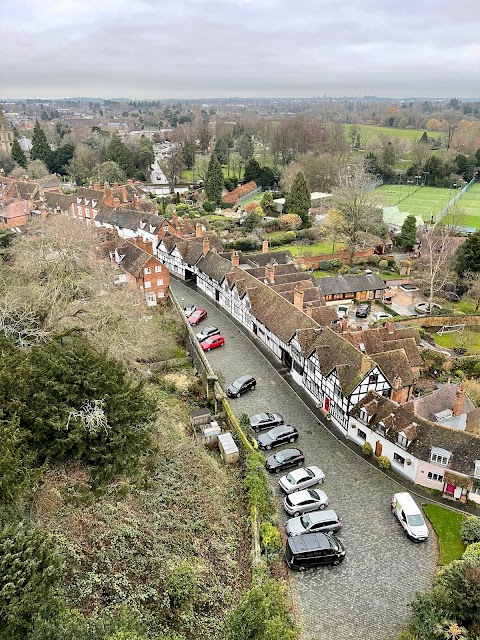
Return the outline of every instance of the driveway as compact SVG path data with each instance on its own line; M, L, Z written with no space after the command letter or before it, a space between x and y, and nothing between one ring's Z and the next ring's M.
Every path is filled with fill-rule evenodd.
M303 640L391 640L398 634L409 613L408 605L416 592L429 588L434 572L434 552L431 542L418 545L407 540L390 512L390 501L393 493L400 490L397 484L378 472L346 447L327 431L286 381L254 344L223 312L201 294L176 281L171 281L171 288L182 305L193 303L208 310L208 318L201 324L218 326L226 340L225 346L207 354L209 360L224 386L245 373L253 374L257 380L256 390L230 402L235 415L245 412L250 415L265 410L277 411L299 429L300 435L296 445L306 453L306 463L319 465L327 476L322 488L329 496L330 506L337 511L344 523L342 535L347 551L346 560L337 567L316 569L305 573L291 573L300 619ZM287 519L279 502L279 517L283 522ZM279 498L276 476L271 477Z

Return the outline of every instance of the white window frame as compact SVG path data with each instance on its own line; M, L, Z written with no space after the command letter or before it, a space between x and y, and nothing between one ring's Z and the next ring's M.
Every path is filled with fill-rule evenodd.
M168 225L165 225L163 228L164 231L167 232L168 232L169 228Z
M158 294L158 298L163 298L165 297L165 293L163 291L159 291Z
M475 460L474 474L474 478L476 478L480 479L480 460Z
M448 465L449 457L440 455L440 454L435 453L431 453L431 457L430 462L437 464L441 466L446 466Z
M393 457L393 461L400 466L404 466L405 464L405 458L396 452L394 452Z
M158 273L162 271L162 266L160 265L156 265L155 268L155 272Z
M163 286L164 282L163 278L161 279L157 279L157 286Z
M357 429L357 437L362 440L367 441L367 434L361 429ZM360 435L361 434L363 435Z
M398 433L397 436L397 441L396 441L399 446L406 449L408 445L408 438L404 435L402 433Z
M438 482L443 484L444 480L444 476L438 473L429 471L427 474L428 481L429 480L434 482Z
M151 274L151 268L149 267L145 267L144 270L144 274L147 275Z
M151 288L151 283L152 285L151 281L144 281L144 288L147 289Z

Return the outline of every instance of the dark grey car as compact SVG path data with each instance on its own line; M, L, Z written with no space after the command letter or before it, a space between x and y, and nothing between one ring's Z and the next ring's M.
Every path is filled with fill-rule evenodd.
M254 415L249 418L252 429L257 432L265 429L269 429L276 426L281 425L285 422L283 416L277 413L260 413Z
M272 429L265 433L258 436L257 440L260 448L269 450L273 447L282 445L288 443L292 443L298 438L299 434L295 427L288 425L281 425Z
M334 510L324 510L322 511L314 511L289 519L286 524L286 530L287 536L292 536L317 532L327 532L338 533L342 528L342 522Z
M240 397L244 393L251 389L255 389L256 385L256 381L254 377L250 375L245 375L238 379L228 386L226 392L229 397Z

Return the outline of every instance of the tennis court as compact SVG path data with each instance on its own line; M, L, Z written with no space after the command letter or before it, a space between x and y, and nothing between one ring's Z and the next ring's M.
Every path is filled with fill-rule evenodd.
M455 195L458 192L454 189L434 187L422 187L418 188L414 185L383 185L377 189L382 198L384 206L398 206L400 211L422 216L426 221L430 221L432 215L436 216L447 204Z

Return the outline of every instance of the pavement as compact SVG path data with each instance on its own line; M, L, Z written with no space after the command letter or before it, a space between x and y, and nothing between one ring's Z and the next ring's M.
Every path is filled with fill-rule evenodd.
M347 551L346 561L336 567L323 567L303 573L291 572L292 584L297 605L303 640L394 640L409 616L408 606L416 592L429 588L435 572L435 555L432 541L416 544L409 541L390 512L390 503L393 493L401 490L395 480L382 473L358 455L326 428L304 400L305 392L294 385L289 374L272 355L268 355L254 337L246 334L212 301L197 291L175 280L171 282L171 287L182 306L193 303L208 310L208 317L202 324L219 326L226 341L225 347L206 354L223 387L247 372L257 379L257 389L231 401L232 409L237 416L244 411L250 415L266 410L280 412L287 422L299 428L300 436L296 444L306 455L306 463L319 465L327 476L322 488L329 495L330 507L338 512L344 523L342 535ZM276 477L271 476L278 500L278 517L282 523L287 519L282 507Z

